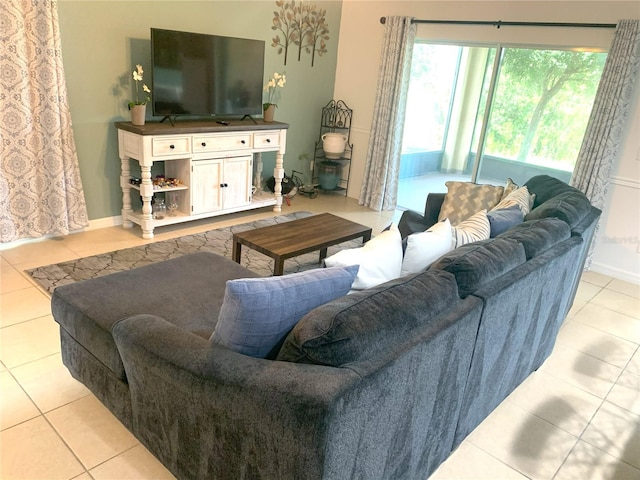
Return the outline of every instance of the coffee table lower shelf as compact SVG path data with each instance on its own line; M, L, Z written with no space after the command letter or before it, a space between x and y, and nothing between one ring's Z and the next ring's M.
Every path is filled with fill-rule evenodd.
M242 244L274 259L274 275L283 275L284 261L288 258L319 250L319 263L327 256L327 247L361 237L365 244L371 237L372 229L368 227L328 213L324 213L275 225L233 234L233 259L240 264Z

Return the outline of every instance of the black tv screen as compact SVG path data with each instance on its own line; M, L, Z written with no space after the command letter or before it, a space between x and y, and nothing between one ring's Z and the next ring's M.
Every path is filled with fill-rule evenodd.
M264 41L176 31L152 28L151 33L152 63L152 94L153 114L166 116L181 115L209 116L214 115L249 115L262 113L262 86L264 70L264 57L265 45Z

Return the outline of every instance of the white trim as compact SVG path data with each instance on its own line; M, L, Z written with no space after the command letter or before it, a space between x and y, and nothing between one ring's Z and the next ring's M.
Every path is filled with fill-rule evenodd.
M83 230L84 231L94 230L98 229L105 228L122 225L122 216L120 215L110 217L105 217L100 219L94 220L90 220L88 227ZM77 233L76 231L71 233Z
M70 232L69 234L81 233L81 232L105 228L122 225L122 218L119 214L118 216L106 217L95 220L90 220L88 227ZM4 243L0 243L0 251L8 250L26 244L37 243L44 240L61 237L63 235L46 235L38 238L29 238L17 240L13 242Z
M624 270L617 268L598 262L593 261L592 264L592 271L638 285L640 285L640 275Z
M626 177L612 176L610 179L610 183L613 184L636 189L640 189L640 181L635 179Z

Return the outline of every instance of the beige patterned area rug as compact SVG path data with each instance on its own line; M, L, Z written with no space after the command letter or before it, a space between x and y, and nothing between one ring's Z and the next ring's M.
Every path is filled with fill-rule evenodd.
M148 244L36 268L27 271L36 282L51 294L56 287L62 285L130 269L196 252L211 252L232 258L232 237L234 233L286 222L299 218L310 216L310 212L295 212L288 214L223 228ZM241 265L263 276L270 276L273 271L273 263L272 259L245 246L242 250ZM314 252L285 260L285 274L307 270L318 267L319 252ZM329 248L328 256L344 248L349 248L361 245L361 240L353 240Z

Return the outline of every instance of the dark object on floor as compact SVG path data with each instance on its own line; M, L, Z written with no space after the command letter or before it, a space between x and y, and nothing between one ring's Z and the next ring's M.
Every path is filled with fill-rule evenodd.
M282 195L286 195L291 192L293 188L293 184L291 182L289 177L285 175L282 181L281 185L282 191ZM273 193L275 193L275 178L272 176L267 180L266 184L268 189Z

